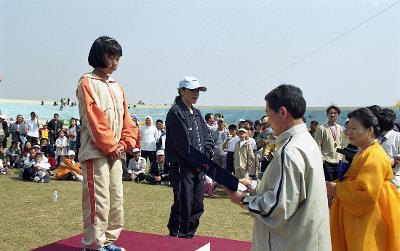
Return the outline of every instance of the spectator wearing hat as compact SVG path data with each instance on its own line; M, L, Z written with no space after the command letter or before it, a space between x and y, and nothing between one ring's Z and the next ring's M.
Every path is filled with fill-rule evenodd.
M127 176L128 174L127 180L132 181L132 180L136 182L142 181L145 179L146 159L140 156L141 152L139 148L134 148L132 151L133 157L129 162L127 169Z
M158 150L156 154L157 158L157 161L152 163L150 167L148 176L146 178L147 181L152 184L169 184L169 167L168 163L165 162L165 157L164 150Z
M49 180L49 175L48 171L50 170L50 165L48 162L48 160L40 150L37 150L35 156L35 162L32 167L34 171L34 173L33 182L42 183L48 182Z
M228 131L225 127L223 118L220 118L217 122L218 128L217 126L217 130L211 131L211 135L214 141L214 154L213 159L216 163L224 168L226 168L226 153L223 148L224 143L228 137L229 132Z
M255 171L250 169L254 168L254 165L255 157L253 152L253 148L247 139L248 135L247 129L241 128L238 130L238 134L240 141L236 143L236 144L234 152L234 164L235 176L239 179L250 179L249 173L255 173Z
M175 102L168 112L166 120L167 131L166 138L166 147L165 151L167 161L171 163L170 176L170 180L173 187L174 197L174 203L171 208L170 219L169 217L168 228L171 236L182 238L193 238L200 222L200 218L204 211L204 174L199 171L192 163L190 159L190 146L194 147L211 159L213 156L213 150L214 144L206 123L200 111L194 107L199 97L201 91L205 91L208 89L200 84L197 78L191 76L185 78L179 82L178 90L179 96L175 97Z
M73 150L69 150L66 156L62 158L62 161L58 167L55 177L56 180L73 180L77 181L82 182L83 178L80 166L74 161L75 155L76 155L74 151Z

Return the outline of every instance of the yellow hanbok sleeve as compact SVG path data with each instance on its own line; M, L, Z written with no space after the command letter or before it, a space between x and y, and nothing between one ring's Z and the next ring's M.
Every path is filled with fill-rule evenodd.
M338 182L336 186L336 196L341 202L345 210L356 216L362 216L372 211L376 205L379 194L383 186L384 181L388 171L388 166L390 166L389 160L383 156L374 153L374 149L370 149L371 151L364 153L364 156L356 156L349 171L349 177L345 177L344 182Z

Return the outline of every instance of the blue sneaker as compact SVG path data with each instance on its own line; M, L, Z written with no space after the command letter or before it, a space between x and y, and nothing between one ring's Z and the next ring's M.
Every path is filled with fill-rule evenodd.
M105 249L105 247L103 247L97 250L93 249L89 249L83 248L82 251L107 251L109 250Z
M126 251L126 249L122 247L119 247L115 245L112 243L103 247L106 251Z

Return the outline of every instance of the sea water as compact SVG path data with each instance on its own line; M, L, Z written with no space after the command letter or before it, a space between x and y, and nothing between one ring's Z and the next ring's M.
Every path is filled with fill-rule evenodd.
M64 106L61 110L59 106L47 105L40 105L39 101L38 104L26 104L18 103L14 104L10 103L0 103L0 114L6 115L7 117L15 119L18 114L23 115L25 119L29 119L32 111L36 113L41 121L50 121L53 117L54 113L58 113L60 120L64 120L67 124L70 118L79 118L78 106ZM226 124L236 123L241 119L248 119L254 121L265 115L265 107L209 107L197 107L202 111L203 116L207 113L219 113L224 116ZM133 107L129 109L130 114L134 114L138 119L139 121L143 122L146 116L151 116L154 121L158 119L165 120L169 107L168 105L160 108L149 108ZM308 125L313 119L321 123L326 123L326 108L308 108L304 116ZM343 125L347 117L347 114L355 108L348 108L347 109L343 109L338 121Z

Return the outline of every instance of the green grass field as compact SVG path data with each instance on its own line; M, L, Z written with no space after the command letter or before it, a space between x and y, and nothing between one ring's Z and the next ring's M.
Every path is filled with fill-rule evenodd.
M48 244L52 242L78 234L82 232L81 202L81 183L70 181L58 181L52 180L48 183L24 182L18 179L17 171L13 169L13 175L0 175L0 191L1 197L0 210L1 214L0 227L0 232L2 239L2 250L28 250ZM135 231L168 235L166 226L173 198L172 187L149 185L145 183L124 182L124 189L125 229ZM250 241L251 237L253 219L247 212L236 205L232 204L222 191L217 190L215 198L205 198L205 210L197 234L225 238ZM58 190L58 202L52 202L51 196L54 190Z

